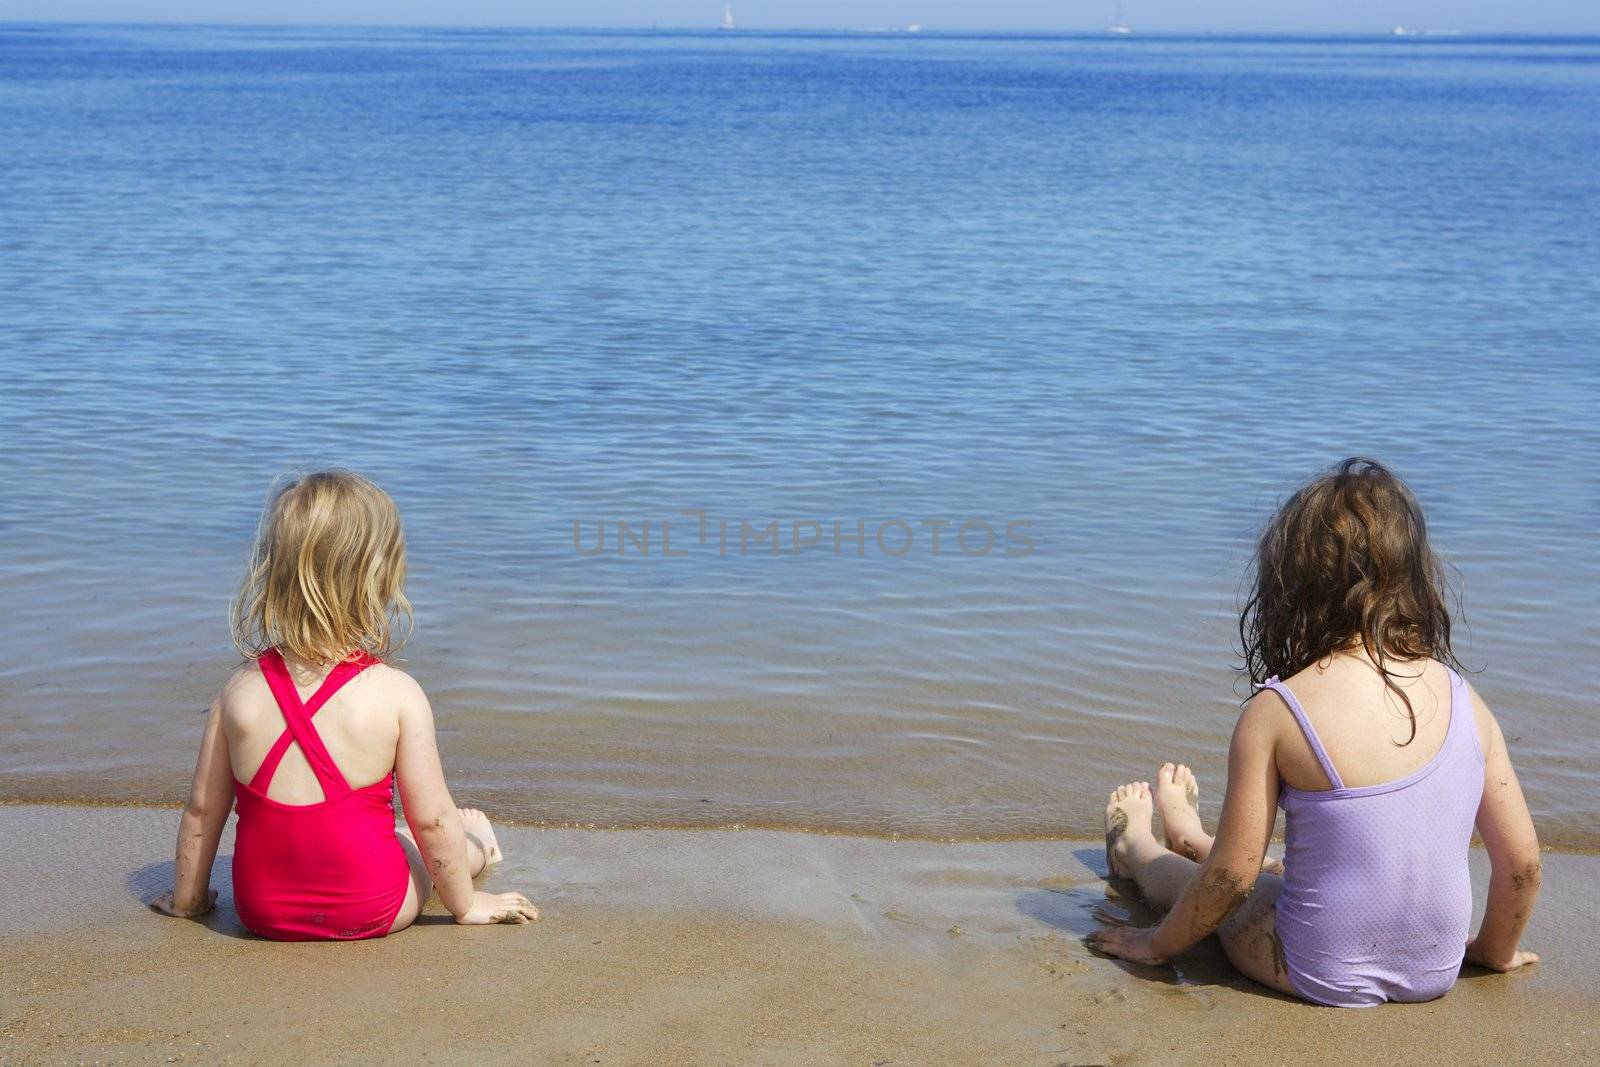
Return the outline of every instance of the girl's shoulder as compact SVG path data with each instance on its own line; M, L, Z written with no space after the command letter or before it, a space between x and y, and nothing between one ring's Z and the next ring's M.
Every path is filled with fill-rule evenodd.
M270 691L255 660L249 660L236 667L224 682L218 699L225 718L236 719L241 708L256 706L263 695L270 697Z
M1256 691L1243 705L1235 727L1235 738L1253 739L1255 743L1274 749L1287 724L1293 721L1281 695L1273 689L1264 686Z
M411 700L425 697L422 687L411 674L397 666L380 661L367 667L357 677L356 681L364 681L371 687L404 700Z
M1480 752L1487 757L1492 753L1504 748L1505 743L1500 725L1487 704L1468 680L1461 675L1463 687L1468 696L1473 715Z
M395 716L402 725L428 720L432 713L426 694L421 685L410 673L399 667L380 661L367 667L349 684L358 686L358 700L385 717Z
M406 670L378 660L341 686L341 690L362 701L405 706L427 701L419 683ZM257 660L251 659L238 666L224 682L218 699L225 719L237 720L267 711L276 712L276 701Z

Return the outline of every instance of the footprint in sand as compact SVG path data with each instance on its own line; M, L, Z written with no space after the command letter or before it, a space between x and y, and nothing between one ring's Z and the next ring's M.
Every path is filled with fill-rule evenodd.
M1068 893L1082 886L1102 880L1098 876L1090 875L1079 877L1060 875L1043 879L1038 884L1039 888L1056 893Z
M1123 986L1115 986L1109 989L1085 995L1085 1001L1096 1006L1119 1005L1126 1003L1129 998Z
M927 925L916 921L899 909L891 907L881 913L883 917L899 923L921 929L930 929Z

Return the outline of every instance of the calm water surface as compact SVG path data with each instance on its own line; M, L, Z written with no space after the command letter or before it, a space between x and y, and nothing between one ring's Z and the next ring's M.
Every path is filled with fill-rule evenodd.
M1413 482L1466 586L1461 652L1503 722L1547 840L1596 846L1600 564L1600 41L715 35L10 25L0 32L0 797L168 801L182 798L205 705L233 663L224 615L268 483L286 468L343 463L389 487L407 519L419 630L405 655L434 699L458 796L519 819L601 825L761 825L952 836L1092 833L1108 787L1174 756L1198 765L1212 815L1236 703L1234 607L1253 532L1300 478L1352 451L1382 455ZM651 550L616 553L619 520ZM777 522L780 543L738 541Z

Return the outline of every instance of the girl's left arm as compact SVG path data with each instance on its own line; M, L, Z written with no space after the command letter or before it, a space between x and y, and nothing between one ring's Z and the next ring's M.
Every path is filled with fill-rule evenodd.
M217 895L209 886L211 871L221 835L234 800L234 783L222 718L223 699L220 695L213 704L201 743L189 799L181 819L176 848L174 889L151 903L153 909L168 915L187 918L197 917L211 911Z
M1246 899L1255 886L1275 821L1279 784L1275 755L1281 717L1271 703L1277 696L1264 690L1249 702L1240 717L1230 743L1226 790L1217 833L1210 855L1160 925L1152 933L1149 948L1155 959L1166 960L1180 955L1214 932Z

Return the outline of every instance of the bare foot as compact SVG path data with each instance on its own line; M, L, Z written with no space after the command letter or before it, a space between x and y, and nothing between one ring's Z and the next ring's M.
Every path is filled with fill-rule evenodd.
M1198 783L1190 768L1181 764L1166 763L1159 768L1154 789L1155 806L1162 819L1166 848L1197 862L1204 862L1209 856L1214 839L1204 831L1198 812ZM1264 856L1261 870L1282 876L1284 872L1283 862L1270 856Z
M1198 783L1189 766L1168 762L1159 767L1154 788L1154 805L1161 818L1167 848L1192 860L1202 861L1209 852L1210 838L1204 831L1198 812Z
M503 855L489 819L483 811L473 808L458 808L466 833L476 839L485 852L487 866L501 861Z
M1108 868L1113 877L1132 878L1132 871L1126 862L1128 847L1127 835L1143 834L1153 836L1151 828L1152 812L1152 799L1148 783L1137 782L1123 784L1109 794L1106 812L1106 851Z

